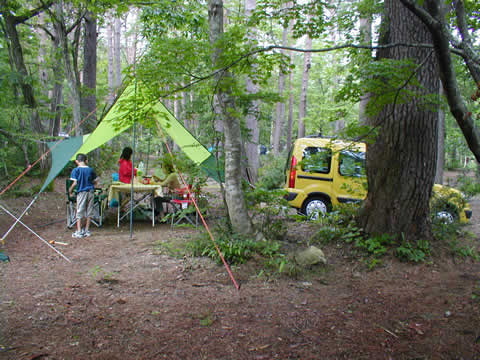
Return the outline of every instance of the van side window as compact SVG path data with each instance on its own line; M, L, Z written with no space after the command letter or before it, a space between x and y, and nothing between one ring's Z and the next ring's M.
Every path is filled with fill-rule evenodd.
M306 147L303 152L303 158L301 164L302 170L308 172L324 173L326 174L330 172L332 153L331 149L326 148L314 147Z
M350 177L362 177L366 175L365 166L365 152L357 152L348 150L344 150L340 152L339 159L339 171L340 175Z

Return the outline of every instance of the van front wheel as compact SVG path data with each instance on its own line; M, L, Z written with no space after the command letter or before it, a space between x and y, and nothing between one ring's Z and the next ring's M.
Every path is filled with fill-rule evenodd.
M319 215L324 216L328 211L329 206L329 202L325 198L319 197L314 197L307 199L304 203L302 207L302 213L310 219L313 220L317 220L319 217Z

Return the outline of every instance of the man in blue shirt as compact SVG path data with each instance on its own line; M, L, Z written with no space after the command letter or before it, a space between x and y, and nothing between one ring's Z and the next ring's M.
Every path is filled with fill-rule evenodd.
M76 238L89 237L91 234L89 230L90 222L91 218L94 214L94 189L98 179L94 170L87 165L88 161L86 154L78 154L75 161L77 166L72 172L70 178L73 181L69 191L71 197L74 189L77 185L77 231L72 234L72 237ZM82 222L85 217L85 229L82 229Z

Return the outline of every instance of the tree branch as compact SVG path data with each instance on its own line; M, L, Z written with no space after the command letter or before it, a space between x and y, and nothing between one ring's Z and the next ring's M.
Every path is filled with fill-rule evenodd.
M400 0L403 4L427 26L432 36L432 40L437 59L439 66L439 73L450 110L461 130L465 138L470 149L479 163L480 161L480 135L475 125L472 115L468 110L465 102L461 95L457 81L456 74L450 51L450 38L447 31L448 28L444 17L440 10L440 5L438 0L426 0L427 10L419 7L410 0Z

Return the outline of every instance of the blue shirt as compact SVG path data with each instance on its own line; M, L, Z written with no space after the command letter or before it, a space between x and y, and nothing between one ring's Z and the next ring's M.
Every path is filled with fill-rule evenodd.
M83 192L87 191L94 190L94 182L97 177L93 169L87 166L77 166L72 172L70 178L77 181L77 192Z

